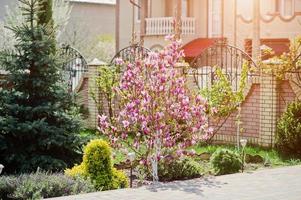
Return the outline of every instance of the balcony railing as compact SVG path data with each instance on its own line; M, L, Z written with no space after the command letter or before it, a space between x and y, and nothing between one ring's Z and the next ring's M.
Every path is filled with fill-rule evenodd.
M174 23L173 25L174 18L170 17L162 17L158 18L146 18L146 35L165 35L172 34L174 31ZM195 34L195 18L187 17L181 19L182 25L181 30L183 35L188 35Z

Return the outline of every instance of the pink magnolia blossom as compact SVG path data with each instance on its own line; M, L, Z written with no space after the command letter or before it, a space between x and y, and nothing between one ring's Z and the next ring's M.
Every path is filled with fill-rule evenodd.
M114 90L120 101L120 112L110 125L105 116L99 116L99 128L111 138L112 146L125 145L121 141L125 140L130 134L133 138L127 141L127 147L131 148L134 152L139 152L137 159L141 162L149 164L149 156L154 155L157 142L159 141L161 146L158 158L172 157L171 154L181 156L186 148L208 137L212 131L208 126L206 111L206 101L200 96L193 95L186 85L187 81L185 77L176 67L176 63L180 62L185 53L181 50L179 50L181 46L180 42L175 40L174 36L170 36L166 37L173 42L160 52L151 52L145 59L138 59L129 63L125 63L121 60L115 60L123 67L124 71L121 77L119 86Z
M124 63L123 59L121 58L116 58L115 60L115 64L118 65L123 65Z
M105 129L104 130L108 128L109 126L109 122L108 124L107 119L108 117L104 115L99 116L101 115L98 116L99 125L99 129L101 130Z
M127 128L128 127L130 123L126 120L123 120L122 123L124 128Z

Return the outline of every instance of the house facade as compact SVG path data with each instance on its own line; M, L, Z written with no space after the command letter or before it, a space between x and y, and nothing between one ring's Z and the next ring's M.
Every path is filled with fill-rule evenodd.
M57 15L60 15L60 12L64 12L64 16L66 15L65 12L70 12L69 19L58 19L61 21L67 20L64 25L64 29L59 33L59 42L71 45L80 51L86 58L92 59L98 55L95 55L91 49L99 42L99 37L103 36L112 40L114 40L115 30L115 10L116 0L66 0L66 2L69 2L70 10L65 11L65 5L63 5L64 0L52 1L58 5L62 5L63 8L56 11ZM17 0L0 0L0 22L4 20L6 13L7 9L14 11L17 5ZM112 51L114 54L114 46Z
M11 0L1 0L0 3L0 21L2 21L5 17L6 11L8 7L16 6L15 5L15 1Z
M88 38L93 39L101 35L110 35L114 38L115 30L115 8L116 0L69 0L72 9L70 14L70 18L66 27L65 36L69 39L71 43L74 42L80 42L77 40L84 40Z
M254 67L261 53L261 48L271 48L277 56L289 50L290 41L301 34L301 0L117 0L116 9L116 45L119 50L131 44L140 44L152 50L161 49L166 45L165 36L169 34L174 34L183 41L183 47L186 58L190 65L192 73L185 73L191 87L199 90L210 86L214 77L214 71L216 67L221 68L231 82L232 88L237 91L244 61L253 61ZM284 80L278 80L274 75L262 72L258 67L256 73L248 74L247 86L244 90L245 100L239 104L240 109L232 113L222 121L216 122L210 119L210 125L217 130L214 140L219 142L234 143L238 142L240 137L246 138L251 143L266 146L273 146L275 142L275 133L278 119L285 110L288 103L296 99L301 99L301 88L294 83L295 78L293 73L288 75ZM225 48L220 48L217 44L224 44ZM273 63L269 63L270 67L276 67Z
M128 45L135 34L137 41L142 41L144 46L152 49L161 48L165 45L164 36L168 34L172 34L175 30L173 21L176 20L178 24L181 24L179 33L185 45L197 39L200 39L190 46L198 45L202 48L202 43L206 43L205 39L222 38L226 39L228 44L250 51L250 49L246 49L246 45L252 43L251 41L254 37L260 45L264 44L273 48L277 52L286 51L289 40L301 33L301 0L119 0L117 3L117 25L117 34L116 38L119 50Z

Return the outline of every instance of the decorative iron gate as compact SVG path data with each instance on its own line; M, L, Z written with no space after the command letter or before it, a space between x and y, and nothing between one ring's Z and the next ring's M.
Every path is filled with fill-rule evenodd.
M199 89L210 88L214 82L215 78L215 71L217 67L222 69L223 73L227 76L232 86L233 91L237 91L239 87L239 83L243 65L246 61L250 67L255 67L256 69L256 64L248 54L242 50L236 47L227 44L223 42L220 42L206 49L190 63L195 82ZM248 75L251 76L251 74Z
M84 73L88 71L87 62L86 60L79 51L69 45L63 45L61 48L62 53L62 57L64 61L64 65L63 67L64 73L64 77L67 83L69 92L74 92L75 88L76 89Z
M131 45L120 50L111 60L109 66L113 68L111 69L116 69L116 64L115 62L117 58L121 58L123 61L132 63L136 60L138 59L142 59L147 56L150 51L150 50L144 47L137 45ZM112 117L120 110L119 105L118 95L114 95L114 97L112 98L108 98L102 91L98 90L97 89L98 94L97 95L94 99L99 105L95 111L96 115L104 113L110 117L111 118ZM119 79L122 74L124 69L120 69L118 66L117 71L117 77L114 76L114 83L120 81L116 79ZM101 76L100 72L95 76Z
M142 59L142 58L146 57L151 50L142 46L136 45L133 45L126 47L122 49L117 53L116 54L112 59L110 63L112 65L116 64L115 63L116 58L120 58L124 60L125 61L132 62L138 59Z

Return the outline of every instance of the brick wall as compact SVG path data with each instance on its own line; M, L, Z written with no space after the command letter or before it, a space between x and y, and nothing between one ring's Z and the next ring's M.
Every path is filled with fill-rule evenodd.
M251 87L249 92L241 106L241 118L242 124L241 126L243 129L241 133L243 135L241 136L258 138L259 136L259 126L258 126L260 119L260 105L259 107L260 99L260 88L259 84L253 84ZM230 116L219 130L217 133L221 135L236 135L237 133L236 117L238 113L236 112L232 113ZM223 120L219 125L225 121ZM214 124L210 124L213 125L214 127Z
M241 130L239 134L239 138L247 138L249 143L257 144L263 146L274 146L274 134L276 129L277 121L282 113L285 111L287 104L296 98L295 91L291 85L293 84L289 80L279 81L274 76L266 74L259 74L251 78L245 92L245 99L241 105L241 120L242 124L240 126ZM220 143L237 143L237 130L238 130L236 122L237 111L229 116L226 120L219 123L224 123L214 137L214 141ZM83 103L88 106L90 113L88 124L90 128L96 128L97 108L90 96L83 99ZM95 83L95 76L97 72L97 65L91 66L90 64L88 75L89 76L83 89L85 91L94 87ZM197 91L198 89L196 86L193 75L191 73L187 73L188 85L190 89ZM209 124L213 127L218 127L211 119ZM84 95L90 95L89 92L85 92ZM102 98L100 94L98 98ZM107 109L106 105L103 106Z
M87 74L84 74L79 84L78 88L76 88L77 97L76 98L76 102L80 105L86 108L88 108L89 100L89 91L88 78Z
M277 81L275 77L262 74L259 81L260 82L254 81L251 85L245 99L241 106L241 119L242 123L241 126L242 130L240 133L240 138L247 138L249 143L257 144L263 146L273 146L275 141L275 133L277 122L282 113L286 110L286 106L296 98L295 92L292 88L289 80ZM214 141L220 143L237 143L237 129L236 120L237 112L233 112L214 137Z

